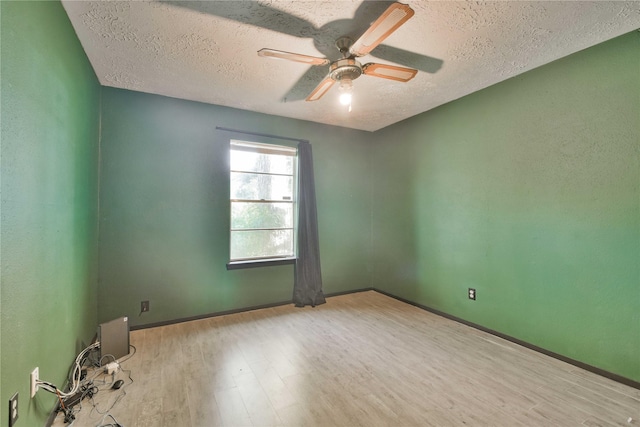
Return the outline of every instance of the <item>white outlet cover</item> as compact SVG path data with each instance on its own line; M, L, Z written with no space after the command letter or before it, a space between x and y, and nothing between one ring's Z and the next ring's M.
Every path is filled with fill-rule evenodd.
M18 394L17 392L11 397L10 402L10 408L9 427L14 426L19 416L18 411Z
M31 372L30 379L30 398L34 398L36 393L38 389L37 381L39 380L39 368L37 367Z

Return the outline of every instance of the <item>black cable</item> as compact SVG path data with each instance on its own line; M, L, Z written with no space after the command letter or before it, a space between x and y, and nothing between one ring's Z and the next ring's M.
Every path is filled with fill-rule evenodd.
M100 410L100 409L94 399L90 397L91 404L93 405L92 412L95 410L98 414L105 415L109 415L109 413L127 394L125 388L134 382L134 381L131 375L131 370L126 370L121 367L120 368L121 371L126 373L130 381L130 382L119 389L121 392L117 397L113 403L108 408L104 410ZM108 384L109 388L113 382Z
M104 357L112 357L118 365L118 369L126 373L130 381L125 387L133 383L134 381L131 374L131 370L122 369L121 363L128 360L136 354L137 350L135 346L129 345L133 350L127 357L122 359L118 363L112 355L104 355L99 361L96 357L97 353L96 349L92 349L78 361L80 366L84 366L88 361L88 365L94 367L95 373L89 378L86 371L82 369L78 370L73 367L69 374L69 380L71 384L75 382L79 385L78 393L65 398L61 398L57 405L56 412L64 412L64 422L69 423L75 421L75 415L82 411L82 400L88 397L93 407L88 415L95 410L98 414L103 415L101 423L98 427L123 427L109 412L126 396L126 392L123 387L113 403L105 410L101 411L93 397L101 390L110 389L115 380L115 373L111 374L112 380L109 384L103 379L97 378L106 373L101 368L100 363ZM50 392L57 389L55 385L51 383L43 381L38 381L42 388ZM108 416L112 419L114 423L104 424L103 422ZM107 387L102 388L94 382L99 382Z
M133 348L133 352L131 353L126 357L121 359L120 362L121 363L122 363L128 360L135 355L137 351L136 347L130 344L130 347Z

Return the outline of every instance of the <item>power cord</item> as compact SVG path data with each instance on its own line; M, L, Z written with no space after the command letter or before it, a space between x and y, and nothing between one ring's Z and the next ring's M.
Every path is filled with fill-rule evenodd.
M58 395L59 399L65 399L75 395L79 390L81 382L82 364L87 354L95 349L99 348L100 344L101 343L97 342L90 345L79 353L74 362L71 374L71 380L70 389L68 392L64 392L52 383L47 381L39 380L35 382L37 386L47 391Z
M83 364L91 358L93 351L100 347L100 342L95 342L80 352L73 363L70 373L70 380L69 391L63 392L53 383L41 379L36 382L38 387L56 395L59 401L56 412L64 412L64 423L73 423L75 416L82 408L82 400L87 397L89 398L95 411L104 416L97 427L124 427L109 413L126 394L126 390L122 389L120 394L107 410L101 411L93 398L101 389L96 383L100 375L107 374L111 375L111 382L99 380L110 389L115 382L116 373L120 371L127 373L130 382L126 385L131 385L134 381L131 375L131 371L122 369L121 363L131 358L137 351L136 346L130 345L133 350L129 356L117 362L113 355L104 355L98 361L96 357L91 364L97 368L95 373L91 378L87 378L87 370L82 368ZM114 361L103 367L101 363L105 357L111 357ZM103 424L108 417L112 419L114 423Z
M113 415L109 414L105 414L100 422L96 427L123 427L116 419ZM111 418L113 421L113 423L105 424L104 423L106 419L107 418Z

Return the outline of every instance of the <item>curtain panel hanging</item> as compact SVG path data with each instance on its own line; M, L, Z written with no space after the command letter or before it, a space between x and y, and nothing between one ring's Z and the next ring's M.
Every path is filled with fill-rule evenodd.
M293 301L296 307L302 307L306 305L315 306L326 302L322 289L322 283L320 259L316 201L312 151L311 145L305 141L298 143L299 176L298 221L298 253L294 271L294 280Z

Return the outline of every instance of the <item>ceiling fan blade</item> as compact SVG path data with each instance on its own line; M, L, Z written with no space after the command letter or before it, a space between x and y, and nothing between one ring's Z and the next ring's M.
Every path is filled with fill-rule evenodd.
M385 64L369 63L362 66L363 73L367 75L389 79L402 82L406 82L412 79L416 75L418 70L414 69Z
M332 86L336 82L328 75L323 81L321 81L306 99L306 101L315 101L321 98Z
M357 57L366 55L398 28L414 15L414 11L407 5L395 2L391 5L367 30L350 48L350 53Z
M258 51L258 55L264 57L270 57L279 59L283 59L296 62L304 63L312 65L326 65L330 62L328 59L300 54L293 53L271 49L264 48Z
M326 77L327 73L325 67L309 66L304 74L294 83L292 85L280 100L285 103L288 102L304 101L307 97L317 85L321 81Z

